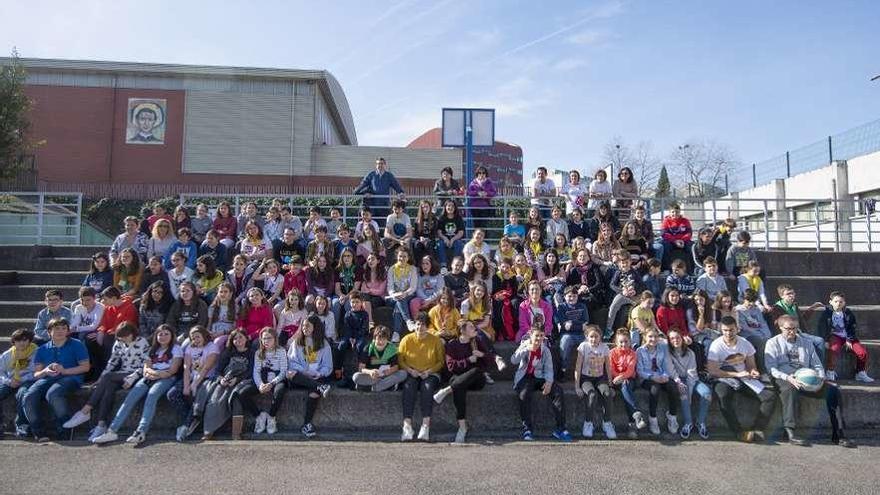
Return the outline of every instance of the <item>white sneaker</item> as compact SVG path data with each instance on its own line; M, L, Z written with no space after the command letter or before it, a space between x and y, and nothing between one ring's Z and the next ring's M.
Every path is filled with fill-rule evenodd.
M327 384L322 384L317 387L318 392L320 393L323 398L326 398L329 394L331 390L331 386Z
M589 439L593 438L594 434L594 424L590 421L586 421L583 423L582 434L583 437Z
M827 370L826 373L826 379L829 381L836 381L837 377L836 372L833 370Z
M95 426L90 432L88 437L88 441L93 442L95 438L96 438L102 435L107 432L107 427L103 426Z
M661 432L658 421L659 420L655 417L649 417L649 429L652 434L656 436L660 436Z
M494 378L493 380L488 372L486 372L485 374L484 372L485 378L485 380L487 384L493 384L495 383Z
M856 381L867 383L871 383L875 381L873 378L867 375L866 371L859 371L855 376Z
M266 432L270 435L274 435L277 431L277 427L276 418L271 416L267 416L266 425Z
M392 343L399 343L401 338L400 339L400 334L397 332L393 332L392 337L391 339Z
M95 438L91 443L99 444L103 444L117 441L118 437L117 433L111 430L108 430L103 434Z
M402 430L401 441L405 442L412 441L414 437L415 433L410 423L404 423Z
M177 428L176 433L176 441L179 442L184 442L187 436L188 428L186 425L182 425Z
M67 429L71 429L76 427L90 420L90 413L84 413L80 410L75 413L70 419L63 424L63 427Z
M667 412L666 414L668 431L672 434L677 434L679 426L678 424L677 417Z
M441 404L446 397L452 392L452 387L448 386L443 388L439 391L433 395L433 399L437 404Z
M444 265L442 268L441 266L440 273L443 277L444 276L446 275L448 270L447 269Z
M495 357L495 361L497 368L499 372L503 371L507 366L507 362L500 356L496 355Z
M617 439L617 436L615 428L612 422L608 421L602 423L603 430L607 439L612 440Z
M145 434L140 431L135 431L126 439L126 443L137 445L142 444L145 440Z
M268 415L266 412L262 412L256 417L255 423L254 434L260 434L266 430L266 426Z
M429 441L430 427L427 425L423 424L420 429L417 438L419 441L423 441L427 442Z
M642 430L647 426L645 422L643 413L637 410L632 417L636 427L638 430Z
M467 429L466 428L462 428L460 427L457 432L455 438L454 442L458 444L466 443L465 442L467 433Z

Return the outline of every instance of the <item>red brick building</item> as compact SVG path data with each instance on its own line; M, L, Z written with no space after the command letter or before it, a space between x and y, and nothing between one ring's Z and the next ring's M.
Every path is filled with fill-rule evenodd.
M499 188L504 187L508 190L508 194L519 194L521 190L523 179L523 157L522 150L519 146L496 140L492 149L478 148L474 149L474 167L483 166L487 168L490 177ZM425 132L406 146L411 149L441 149L442 133L440 128L435 128ZM464 170L462 166L455 169L456 170ZM457 176L462 176L459 172Z

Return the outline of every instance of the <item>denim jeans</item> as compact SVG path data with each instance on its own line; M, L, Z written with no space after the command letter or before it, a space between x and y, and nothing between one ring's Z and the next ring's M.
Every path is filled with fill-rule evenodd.
M414 296L407 296L400 300L396 300L390 297L386 297L386 304L393 307L393 332L397 332L399 334L403 333L403 328L406 321L414 318L410 313L409 303Z
M582 332L567 332L560 335L559 340L559 348L562 368L564 372L570 371L572 362L571 356L574 349L575 349L586 339Z
M33 382L26 382L21 384L18 388L14 388L8 385L0 385L0 403L9 397L14 396L16 403L16 408L15 425L17 433L23 433L29 428L24 406L24 398L29 388ZM4 423L2 416L2 406L0 406L0 428Z
M67 396L81 386L81 381L76 376L59 376L61 377L42 378L35 381L28 389L24 396L24 410L34 436L41 436L44 432L41 416L41 401L45 399L53 411L55 417L56 431L60 434L63 430L63 425L70 417L68 411Z
M463 239L453 241L451 248L447 247L443 240L438 240L437 247L439 262L441 267L449 267L453 258L462 255L465 242Z
M634 413L638 411L634 389L634 382L631 380L625 380L621 383L616 385L610 382L613 389L619 389L627 411L627 416L631 419Z
M146 396L140 421L136 429L146 435L148 431L156 411L156 407L159 401L175 383L177 377L170 377L155 381L149 381L144 378L139 380L129 393L116 415L109 429L117 433L137 404Z
M691 399L694 393L696 393L699 401L697 417L697 424L705 424L709 408L712 398L712 392L710 388L707 384L698 381L692 391L685 396L681 397L683 424L692 424Z

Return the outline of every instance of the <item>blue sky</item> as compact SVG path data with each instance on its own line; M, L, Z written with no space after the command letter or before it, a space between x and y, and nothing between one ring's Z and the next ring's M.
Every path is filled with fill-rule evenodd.
M629 142L652 140L656 154L666 156L675 146L692 140L711 139L728 144L744 162L758 161L880 117L880 81L868 82L871 76L880 74L880 1L555 1L551 2L455 0L218 2L157 0L150 2L52 1L4 2L0 48L7 51L16 45L24 57L92 59L193 64L328 69L339 79L352 106L360 144L402 146L429 128L439 125L442 106L481 106L497 108L496 137L523 147L527 175L538 165L593 170L601 161L602 147L615 135Z

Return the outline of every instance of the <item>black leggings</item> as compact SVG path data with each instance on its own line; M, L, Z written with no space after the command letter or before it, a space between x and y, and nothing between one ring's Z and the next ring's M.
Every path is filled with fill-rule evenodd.
M272 399L268 413L270 417L275 417L283 401L283 397L287 391L287 386L285 380L282 380L275 384L272 391L270 392L272 395ZM259 388L252 382L243 386L243 390L239 392L240 397L249 396L249 400L253 403L253 396L260 395ZM257 415L259 415L259 410L255 405L253 411L257 411ZM252 387L253 392L250 391ZM244 403L243 406L247 407Z
M486 384L485 373L482 369L475 367L463 373L452 376L449 382L449 386L453 389L453 399L456 410L456 420L462 420L466 419L467 400L466 396L469 390L480 390L484 388Z
M519 407L521 419L525 428L533 430L532 407L532 397L535 392L541 390L545 384L545 380L536 378L532 375L527 375L518 382L515 387L519 401ZM565 410L563 389L554 381L548 396L552 406L557 430L561 430L565 429Z
M253 381L248 378L235 385L229 397L229 403L231 412L233 416L243 415L243 411L255 417L261 413L254 401L254 397L259 393Z
M584 399L586 404L585 421L592 421L594 424L603 422L612 418L612 406L615 393L611 388L607 380L603 377L590 377L585 375L581 375L580 382L581 388L584 392Z
M110 372L101 376L90 396L87 403L97 410L97 419L109 424L113 417L113 408L116 391L120 389L124 380L129 374L124 372Z
M403 415L404 419L412 419L417 397L418 396L421 408L421 413L423 418L430 418L434 402L433 397L439 386L440 380L437 375L431 375L426 378L419 378L409 375L403 385L403 392L402 396L403 406Z
M664 391L667 397L668 411L670 415L677 415L677 406L680 399L678 389L675 383L670 380L664 383L659 383L649 379L642 381L641 387L649 391L649 413L650 417L657 418L657 410L660 393Z
M300 372L287 380L290 388L306 389L308 392L306 402L306 406L304 420L304 424L311 423L315 414L321 394L318 388L322 383L318 380L311 378ZM317 398L312 396L317 394Z

